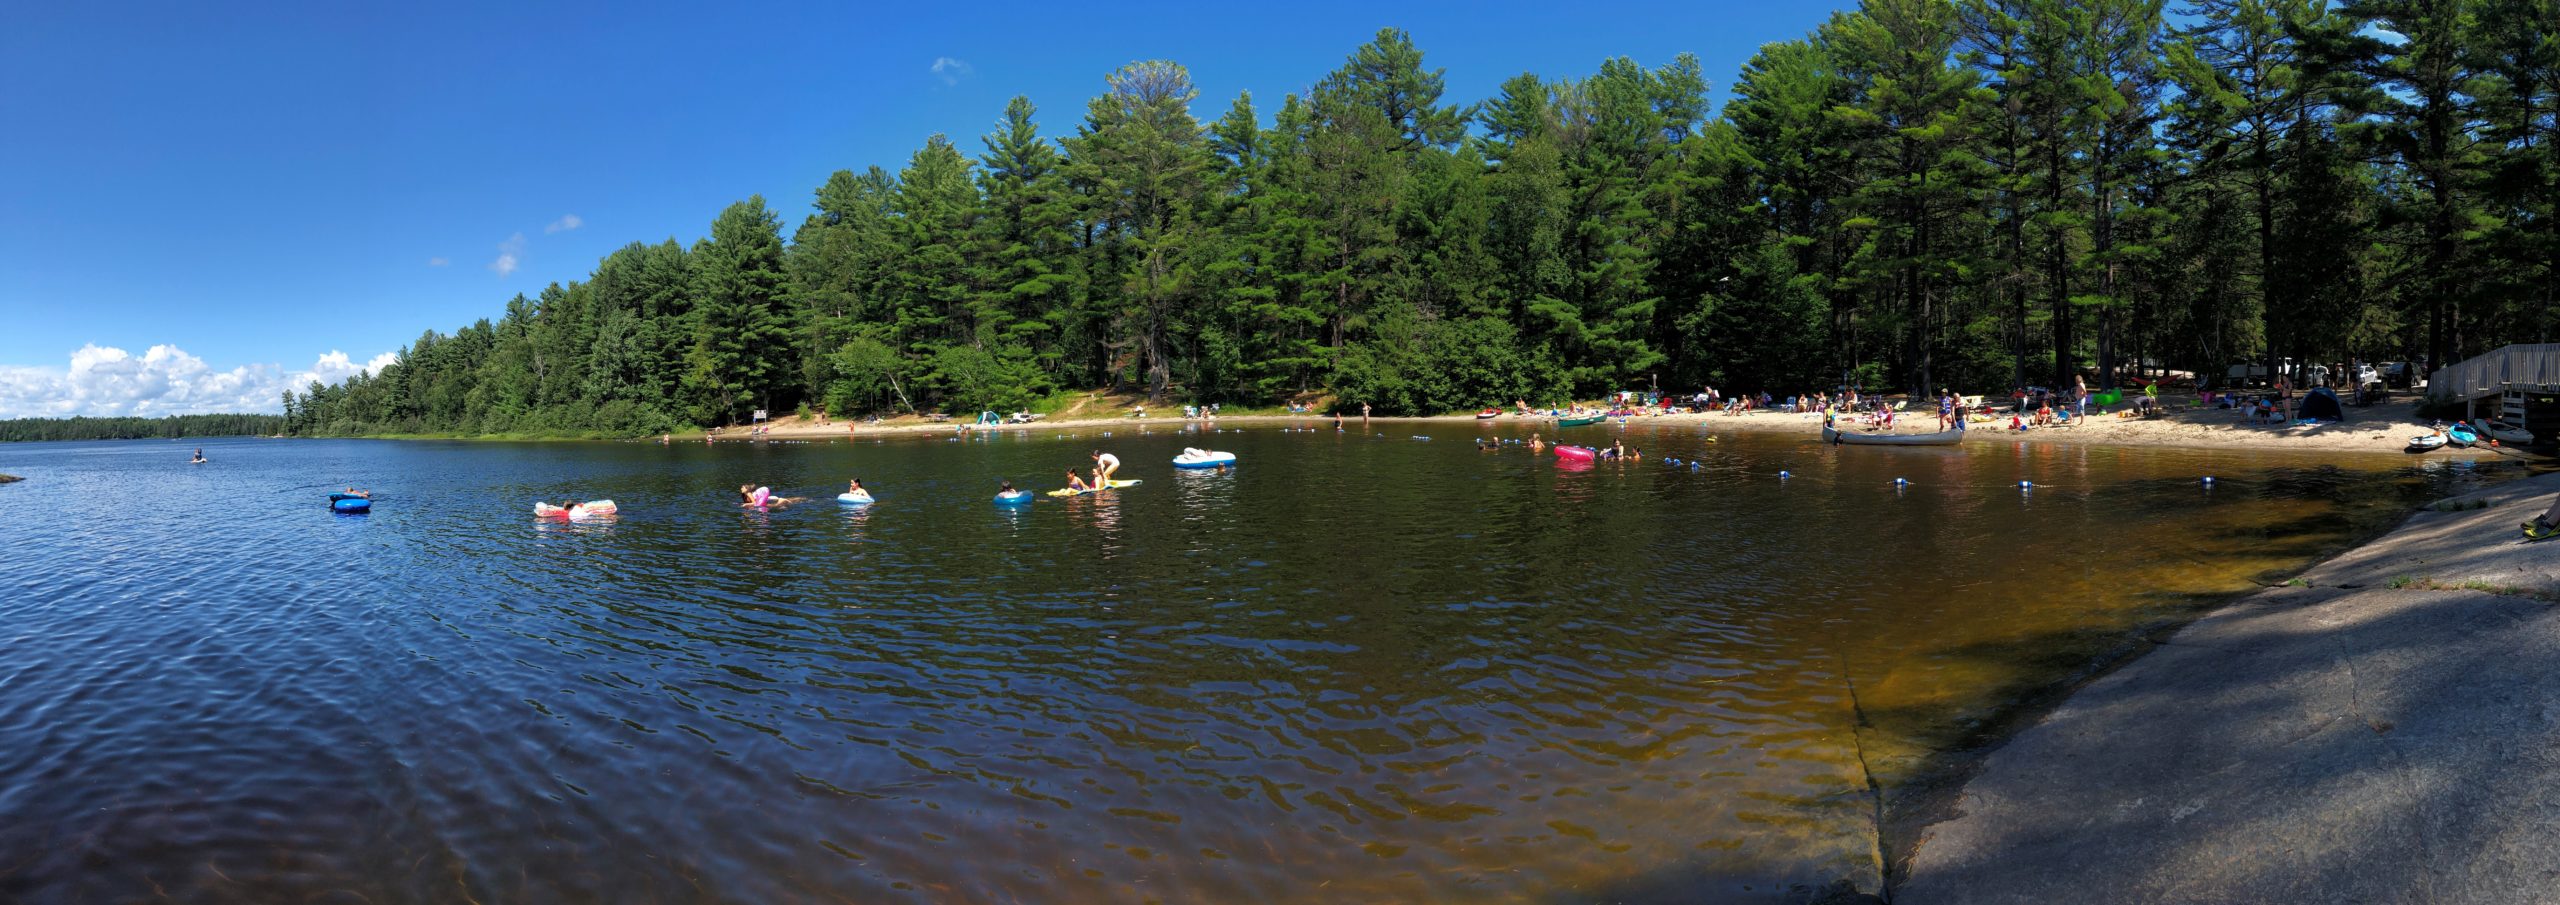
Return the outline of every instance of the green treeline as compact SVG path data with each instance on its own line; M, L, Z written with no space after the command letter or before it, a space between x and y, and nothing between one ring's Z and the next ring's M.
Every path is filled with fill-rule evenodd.
M589 430L636 433L819 405L834 412L1019 409L1067 388L1114 387L1172 400L1263 405L1314 391L1401 414L1644 388L1988 390L2170 366L2214 377L2236 360L2455 359L2508 341L2549 338L2560 324L2560 6L2549 0L2196 0L2174 26L2158 0L1874 0L1800 39L1764 45L1714 111L1698 61L1685 56L1657 69L1614 58L1582 78L1517 75L1481 104L1456 104L1405 33L1387 29L1307 90L1267 107L1244 95L1204 122L1185 68L1153 60L1114 71L1068 134L1044 134L1031 104L1017 97L974 152L935 135L900 168L836 172L791 234L760 196L729 206L699 242L630 245L601 261L590 278L511 300L499 320L422 337L388 370L285 399L297 432Z
M123 417L28 418L0 420L0 442L251 436L272 436L283 432L287 419L273 415L235 414L169 415L161 418Z

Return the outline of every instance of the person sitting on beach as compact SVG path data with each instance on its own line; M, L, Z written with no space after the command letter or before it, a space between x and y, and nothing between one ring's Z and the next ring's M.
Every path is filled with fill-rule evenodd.
M2045 426L2053 423L2055 412L2049 403L2039 407L2036 411L2034 422L2035 426Z
M2526 525L2537 533L2542 533L2560 529L2560 496L2555 496L2552 506L2544 513L2536 517Z
M2070 424L2073 418L2072 413L2067 409L2058 411L2054 413L2054 422L2055 426L2066 426Z

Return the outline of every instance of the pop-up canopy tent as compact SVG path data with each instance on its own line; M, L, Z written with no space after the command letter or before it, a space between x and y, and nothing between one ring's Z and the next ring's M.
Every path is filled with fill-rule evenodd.
M2346 419L2339 400L2332 390L2326 387L2319 387L2311 390L2304 397L2296 416L2298 419L2342 422Z

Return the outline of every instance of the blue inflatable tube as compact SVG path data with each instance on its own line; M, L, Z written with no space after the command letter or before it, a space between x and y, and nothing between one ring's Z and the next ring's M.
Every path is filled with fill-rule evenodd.
M1033 494L1028 491L1019 490L1008 492L1001 492L993 496L993 503L1001 506L1024 505L1033 502Z
M336 495L331 504L332 509L338 513L355 514L368 513L371 501L366 498L341 495Z

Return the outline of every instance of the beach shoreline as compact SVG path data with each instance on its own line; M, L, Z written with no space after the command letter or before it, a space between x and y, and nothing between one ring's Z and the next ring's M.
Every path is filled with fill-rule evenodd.
M2560 844L2547 840L2542 816L2560 805L2560 793L2501 794L2490 790L2549 789L2560 768L2537 758L2518 780L2512 767L2553 741L2537 703L2560 693L2560 683L2534 666L2560 645L2560 550L2519 541L2515 526L2550 505L2560 474L2543 474L2434 502L2372 538L2307 567L2295 577L2129 639L2126 651L2012 713L1981 747L1958 753L1940 782L1891 794L1881 829L1892 901L2392 901L2448 884L2506 902L2496 891L2537 890ZM2430 858L2431 836L2453 831L2486 856L2487 869Z
M2006 418L1972 423L1965 443L2073 444L2130 447L2405 454L2410 437L2431 432L2431 422L2419 417L2414 401L2351 409L2345 423L2247 424L2237 410L2196 408L2145 419L2098 413L2074 426L2008 431ZM1335 423L1330 415L1253 414L1206 419L1174 417L1079 417L981 425L908 416L876 422L822 422L805 416L766 423L760 439L811 441L954 435L964 433L1080 433L1093 431L1271 427L1328 428ZM1712 413L1642 414L1608 420L1606 427L1651 426L1757 433L1819 434L1820 418L1817 414L1758 411L1740 414ZM1345 429L1386 425L1475 425L1511 429L1544 429L1551 439L1571 440L1586 433L1557 433L1552 416L1506 414L1491 420L1462 415L1343 418ZM2485 442L2470 449L2445 448L2428 455L2476 458L2523 452ZM1897 416L1897 433L1937 430L1933 414L1904 412ZM742 426L708 431L706 436L721 442L758 440L757 428ZM668 435L669 442L703 442L704 436Z

